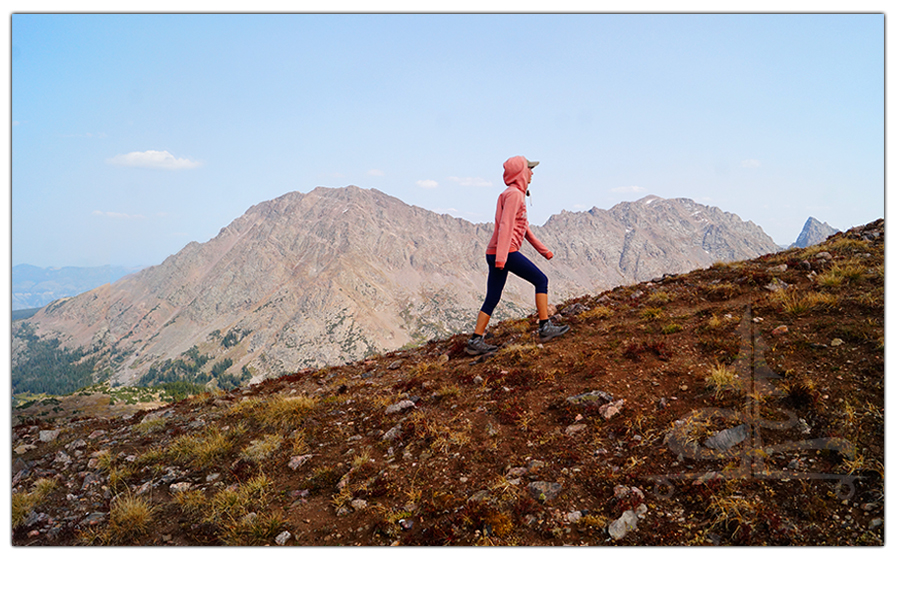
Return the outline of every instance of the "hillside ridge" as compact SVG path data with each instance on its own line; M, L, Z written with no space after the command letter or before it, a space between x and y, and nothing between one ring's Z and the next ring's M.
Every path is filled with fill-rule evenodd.
M347 365L306 369L227 392L206 392L176 403L100 416L67 410L65 399L37 401L18 411L13 431L13 545L21 545L731 545L884 545L884 225L883 220L830 237L826 243L619 287L559 303L554 319L571 324L572 332L545 345L535 341L533 316L502 321L490 329L498 354L474 359L464 354L465 335L440 337L418 348L384 352Z

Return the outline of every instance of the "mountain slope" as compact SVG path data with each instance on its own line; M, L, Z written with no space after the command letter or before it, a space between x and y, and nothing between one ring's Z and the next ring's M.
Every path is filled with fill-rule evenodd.
M27 322L40 337L59 337L67 347L89 347L103 358L97 367L111 370L114 384L131 384L193 351L209 357L207 369L224 363L231 374L252 372L256 380L281 373L339 363L468 329L483 298L485 279L484 249L493 229L411 206L378 191L351 187L340 189L318 188L307 194L293 193L254 206L206 243L192 243L157 266L68 300L54 302ZM778 249L757 225L686 199L666 200L652 196L638 202L619 204L611 209L556 216L534 231L557 255L549 263L525 248L550 276L554 301L670 273L682 272L725 260L749 258ZM496 315L501 318L530 313L534 297L528 285L512 280Z
M544 345L536 343L532 318L501 321L492 329L499 353L476 360L464 354L465 334L437 339L419 348L393 352L346 365L299 372L226 393L211 392L138 414L139 405L116 404L105 416L97 410L103 396L36 400L13 413L13 545L446 545L884 545L884 225L881 221L836 236L823 245L730 263L562 303L556 318L572 325L571 333Z

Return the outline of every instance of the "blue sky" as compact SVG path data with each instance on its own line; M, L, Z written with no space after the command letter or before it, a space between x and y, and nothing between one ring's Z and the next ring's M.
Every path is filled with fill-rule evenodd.
M377 188L408 203L478 222L491 220L497 195L502 191L502 161L518 153L539 161L532 187L531 223L542 224L553 213L610 207L648 195L691 198L756 222L780 245L793 242L809 215L843 229L885 216L884 16L839 14L353 15L15 15L11 16L12 262L41 266L156 265L191 241L206 242L251 206L291 191L309 192L317 186Z

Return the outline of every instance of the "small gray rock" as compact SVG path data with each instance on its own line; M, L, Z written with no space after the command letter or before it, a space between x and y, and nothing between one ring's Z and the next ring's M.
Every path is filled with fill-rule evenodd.
M415 403L410 400L403 400L386 408L385 413L389 415L394 413L398 413L405 410L415 407Z
M389 430L383 435L382 440L387 441L392 441L396 439L400 436L402 430L402 426L398 424Z
M530 495L536 500L543 502L547 502L556 498L561 493L562 485L554 482L536 481L528 484L527 488Z
M569 397L565 400L568 402L575 405L589 404L593 405L603 403L610 403L614 401L614 397L609 393L599 390L595 390L589 392Z
M193 485L189 482L179 482L170 485L169 490L174 494L185 492L189 490Z
M706 440L705 446L709 448L721 451L726 451L747 439L749 428L745 423L740 425L720 432Z
M621 517L609 525L608 530L609 535L615 540L620 540L629 532L637 529L638 516L633 510L628 510L623 513Z
M41 430L39 434L39 441L47 443L54 441L58 436L61 430Z

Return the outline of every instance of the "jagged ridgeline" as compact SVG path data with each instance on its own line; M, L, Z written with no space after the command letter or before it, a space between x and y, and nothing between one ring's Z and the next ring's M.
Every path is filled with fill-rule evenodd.
M177 379L226 388L304 369L344 363L468 330L484 296L485 274L484 250L492 232L492 224L477 224L415 207L378 191L349 187L288 194L254 206L206 243L193 242L162 263L72 298L55 301L27 320L13 322L14 392L36 391L32 381L47 377L40 363L52 358L78 374L57 377L69 393L73 385L109 380L115 385L159 384ZM553 302L673 273L679 273L778 251L778 247L758 226L735 215L685 199L648 198L578 213L563 212L533 230L555 253L554 260L546 262L527 247L523 250L551 276ZM522 317L533 310L532 289L524 282L511 280L496 318Z

